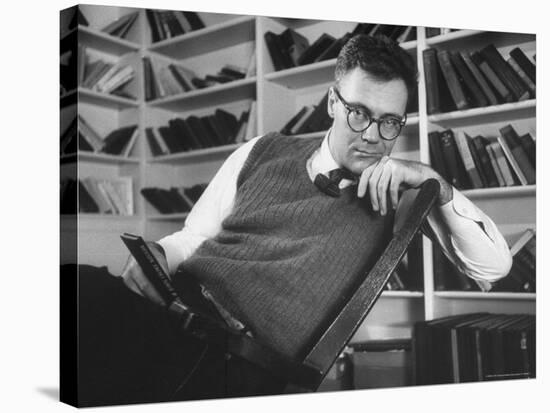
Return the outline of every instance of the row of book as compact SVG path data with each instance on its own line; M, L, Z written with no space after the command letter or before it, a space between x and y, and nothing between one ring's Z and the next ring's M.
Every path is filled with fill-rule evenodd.
M145 9L147 19L151 32L151 39L153 43L172 38L192 31L201 29L206 26L200 16L196 12L186 11L158 10L150 9Z
M208 87L223 84L255 75L256 61L254 52L246 69L235 65L227 64L222 67L216 74L208 74L204 77L200 77L192 70L187 68L180 64L174 63L163 65L147 56L142 58L144 70L144 80L145 100L148 101Z
M536 184L536 142L529 132L519 136L513 126L509 124L499 129L500 135L495 138L487 138L481 135L471 137L463 131L449 129L441 131L433 131L428 134L431 163L435 170L458 189L469 189Z
M61 214L88 213L109 214L129 216L134 214L132 177L122 177L106 179L102 179L91 177L87 177L77 180L70 178L66 178L61 181ZM78 198L78 204L74 203Z
M106 61L102 59L90 60L87 51L87 47L78 44L77 82L78 86L101 93L108 93L135 100L137 98L130 94L125 90L125 86L135 77L135 70L130 64L124 64L122 60L115 62Z
M218 108L213 114L200 117L193 115L183 118L177 117L169 120L168 124L158 127L150 127L145 129L147 141L153 156L158 156L227 145L235 143L241 143L254 137L256 132L256 105L253 101L250 110L243 112L238 120L234 114Z
M509 248L513 258L512 268L507 276L492 285L491 292L536 292L536 231L533 229L527 229L521 235ZM436 291L479 291L480 287L476 284L474 280L468 277L456 269L443 253L439 247L434 245L433 252L434 280L434 287Z
M413 331L413 350L415 365L416 384L440 384L527 378L536 378L536 320L534 315L520 314L471 313L451 316L415 323Z
M428 114L432 114L519 101L536 97L536 73L535 64L518 46L511 50L507 61L492 43L476 52L439 50L429 48L423 51L423 57L427 94L427 108Z
M282 134L291 135L303 134L321 131L328 129L332 125L332 121L327 111L328 91L317 105L307 105L302 107L283 127L280 131Z
M289 28L278 34L268 31L264 33L264 39L274 67L276 71L287 69L308 64L336 58L344 45L352 36L359 34L364 34L372 36L379 35L384 35L400 42L416 39L416 29L412 26L404 26L377 24L359 23L353 31L345 33L342 37L336 38L328 33L324 33L311 44L307 38L296 30Z
M459 30L457 29L446 28L430 27L426 27L425 30L425 34L426 38L429 38L450 33Z
M128 157L133 149L138 138L139 132L137 124L133 124L118 128L112 131L105 136L100 135L79 113L71 122L62 135L60 147L61 151L61 155L66 155L81 151L109 154Z
M182 213L189 212L200 197L206 188L207 184L197 184L190 187L172 187L168 189L153 187L148 187L142 188L140 192L145 199L161 214Z
M138 11L134 11L118 18L98 30L109 35L121 38L126 38L127 34L138 18L139 13ZM75 14L68 27L70 29L75 27L78 25L85 26L89 26L89 22L80 8L76 6Z

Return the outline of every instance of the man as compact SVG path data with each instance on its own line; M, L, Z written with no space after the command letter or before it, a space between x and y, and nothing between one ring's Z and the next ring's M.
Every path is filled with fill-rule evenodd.
M440 196L423 229L438 244L458 268L486 288L509 271L511 258L507 245L494 223L430 167L422 163L391 158L390 153L406 121L406 107L416 83L416 71L411 57L395 43L387 38L373 38L361 35L353 38L344 46L337 60L334 86L330 87L327 110L334 123L323 139L303 139L283 136L275 133L253 139L234 152L222 166L190 213L182 230L153 243L158 258L169 273L177 290L183 290L187 279L197 280L208 290L215 303L249 328L259 341L290 357L301 357L315 339L317 327L325 322L325 316L342 304L342 299L353 289L357 274L374 264L391 237L394 227L406 211L406 201L398 199L403 190L418 187L429 178L436 178L441 184ZM128 288L160 305L162 300L131 257L121 277ZM335 184L331 184L329 171L336 170L346 178Z

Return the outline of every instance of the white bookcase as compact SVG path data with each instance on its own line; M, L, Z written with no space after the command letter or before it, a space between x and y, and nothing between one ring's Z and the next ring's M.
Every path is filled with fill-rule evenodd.
M139 9L139 17L125 41L102 33L98 30L116 18L138 9L82 5L81 9L91 24L62 34L62 45L74 36L93 53L110 60L124 59L134 65L137 75L128 90L137 97L136 101L77 88L60 97L62 121L75 111L78 101L78 111L102 132L133 123L138 123L140 133L137 145L129 158L81 153L62 159L62 176L77 172L78 176L131 176L134 181L135 215L131 217L78 214L78 262L107 266L112 273L120 272L128 255L118 235L125 231L143 234L145 238L154 240L178 230L183 225L186 214L159 215L139 194L139 189L148 186L188 186L209 181L227 156L240 145L232 145L152 158L146 142L144 128L166 124L172 117L203 116L220 107L238 116L250 107L252 100L257 102L257 135L280 129L304 105L317 103L332 83L335 59L275 72L264 39L264 33L269 30L279 33L290 26L313 42L324 32L339 37L357 25L351 22L326 21L199 13L207 27L153 44L144 10ZM459 127L468 132L497 136L499 127L511 122L520 133L536 134L535 123L536 101L532 100L428 116L426 110L426 91L422 53L425 48L477 50L492 42L504 54L518 44L531 55L535 50L535 35L462 30L426 39L424 27L417 27L417 40L401 44L417 61L419 74L418 113L409 114L407 125L394 150L394 156L429 163L428 131ZM356 340L408 337L415 321L472 311L535 313L535 294L515 293L450 292L434 291L431 242L424 236L424 292L385 291L356 335ZM226 62L245 67L254 52L258 69L256 76L220 85L145 102L141 58L145 56L165 63L177 62L196 71L199 76L216 73ZM492 218L510 241L516 239L524 229L535 226L535 207L536 187L532 186L470 190L464 193ZM306 135L323 136L325 132Z

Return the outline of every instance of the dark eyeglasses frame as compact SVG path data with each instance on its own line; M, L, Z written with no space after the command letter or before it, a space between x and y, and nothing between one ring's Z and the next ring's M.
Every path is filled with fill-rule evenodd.
M357 130L352 127L350 123L349 118L351 113L354 109L341 95L337 88L333 87L334 92L338 98L342 103L348 112L347 117L347 123L351 130L358 133L364 133L372 124L374 121L377 125L379 134L382 139L389 141L395 140L400 134L407 121L407 117L406 113L399 123L400 125L400 129L395 137L389 138L384 137L380 129L380 124L384 119L384 117L380 118L375 118L366 113L364 114L368 117L369 121L367 126L361 130ZM397 118L392 116L392 118L398 119Z

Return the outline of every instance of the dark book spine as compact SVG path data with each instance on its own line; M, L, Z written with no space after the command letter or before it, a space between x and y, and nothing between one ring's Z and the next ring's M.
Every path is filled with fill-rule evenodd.
M534 184L536 179L536 174L535 170L533 166L530 162L526 153L523 148L521 144L518 136L514 128L510 125L506 125L504 128L500 128L500 132L503 138L508 145L515 159L524 175L526 179L528 184Z
M470 108L466 96L459 81L458 77L451 63L450 59L450 55L449 51L445 50L437 51L437 55L440 66L450 92L457 109L461 110Z
M272 60L275 71L283 70L287 68L286 64L279 45L279 39L277 35L271 31L267 31L264 35L264 38L270 55Z
M481 136L477 136L473 138L472 137L471 141L480 163L483 173L487 181L487 186L492 187L498 187L499 185L498 181L492 166L489 156L481 138Z
M470 72L465 63L462 59L461 55L457 52L451 52L450 54L451 60L460 78L471 96L475 106L480 107L487 106L489 102L483 93L473 76Z
M194 143L192 139L188 130L185 126L185 122L180 118L174 118L169 121L169 126L175 139L177 139L178 145L180 147L180 151L186 151L197 148Z
M205 26L204 22L202 20L199 15L195 12L186 11L182 11L183 15L192 27L192 30L198 30L204 28Z
M174 78L186 92L192 90L192 87L187 81L177 70L172 63L167 66Z
M438 131L433 131L428 133L429 148L430 154L430 161L433 168L450 183L450 179L449 172L446 167L442 152L440 139L441 133Z
M484 57L487 62L492 68L500 79L512 93L516 100L523 100L529 98L529 90L522 82L518 75L513 70L504 59L493 44L491 44L480 50L480 54Z
M295 114L284 126L281 130L280 133L287 135L291 133L290 131L295 124L296 126L296 124L306 112L307 110L307 106L303 106L298 113Z
M436 50L432 48L423 51L423 59L425 76L427 97L427 114L436 114L441 112L441 108L439 99L440 97L437 72L437 59Z
M472 60L477 66L484 75L490 84L494 89L498 95L500 101L505 102L510 102L514 101L514 97L510 90L507 87L499 78L489 64L487 63L479 52L475 52L471 54Z
M479 69L473 62L469 53L462 51L460 54L463 60L466 65L481 88L484 94L487 98L491 105L497 105L499 102L495 94Z
M153 134L152 128L148 127L150 128L145 128L145 132L147 141L151 152L152 156L158 156L163 154L163 152L161 148L157 142Z
M510 55L517 63L520 67L526 74L533 83L536 84L536 68L534 64L530 61L518 46L510 51Z
M535 142L529 133L528 133L519 137L519 139L520 143L524 150L529 160L535 169L536 169L536 144Z
M309 64L315 62L318 57L335 42L337 41L334 37L324 32L313 44L304 51L298 60L298 64L301 65Z
M451 179L450 183L457 188L464 189L469 187L469 183L465 180L466 173L459 154L453 134L451 130L446 130L441 133L440 141L444 160L449 172L449 176Z

